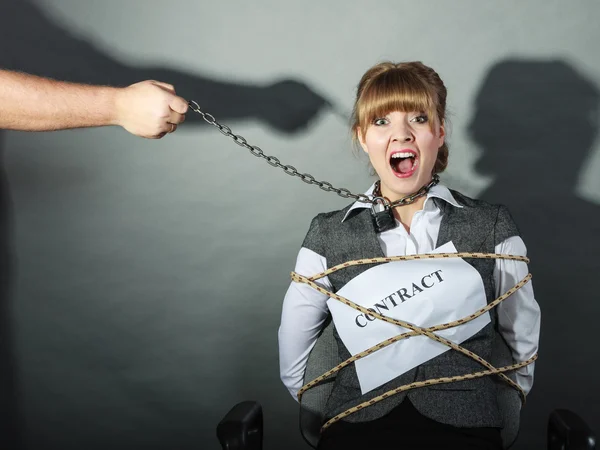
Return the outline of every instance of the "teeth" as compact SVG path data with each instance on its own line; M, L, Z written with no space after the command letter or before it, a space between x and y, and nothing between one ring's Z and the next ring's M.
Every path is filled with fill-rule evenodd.
M414 157L416 156L414 153L410 152L399 152L394 154L390 157L393 159L400 158Z

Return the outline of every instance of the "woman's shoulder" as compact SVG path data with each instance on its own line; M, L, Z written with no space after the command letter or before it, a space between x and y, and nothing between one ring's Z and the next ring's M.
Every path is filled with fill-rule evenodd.
M334 230L340 226L348 215L352 205L349 205L344 208L336 210L321 212L314 216L311 221L311 225L309 230L318 231L322 232L326 230Z
M511 235L519 235L518 228L507 206L500 203L491 203L481 199L472 198L457 191L451 190L452 195L459 204L465 208L465 220L493 224L494 228L502 234Z
M352 205L345 206L345 208L326 212L322 212L313 217L310 224L304 243L304 247L323 249L329 246L332 240L338 239L344 234L342 230L346 228L347 224L347 219L351 216L354 211L350 211Z
M491 203L484 200L470 197L458 191L450 189L450 191L455 200L462 206L470 208L493 209L497 210L500 208L504 208L505 206L501 204Z

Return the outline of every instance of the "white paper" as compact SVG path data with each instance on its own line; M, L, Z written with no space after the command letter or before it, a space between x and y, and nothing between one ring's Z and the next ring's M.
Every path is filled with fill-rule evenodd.
M427 260L399 261L379 265L364 272L350 281L337 293L361 306L374 309L384 316L401 320L425 328L467 317L487 305L483 282L477 270L460 258L440 258ZM363 394L372 390L423 363L451 349L425 336L413 336L399 341L355 362L358 377ZM340 337L353 356L387 339L411 330L372 317L368 318L358 311L332 298L327 302ZM434 333L458 344L473 336L490 322L489 312L465 324ZM456 253L454 245L450 242L436 249L432 253Z

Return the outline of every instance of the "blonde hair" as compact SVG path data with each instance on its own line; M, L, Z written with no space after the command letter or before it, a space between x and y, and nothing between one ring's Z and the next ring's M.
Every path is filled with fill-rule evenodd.
M352 121L352 135L354 139L358 140L358 129L362 130L363 135L375 119L383 116L393 111L401 111L406 112L417 111L426 113L430 119L430 125L433 132L435 127L445 123L446 117L446 88L440 77L434 70L420 62L406 62L402 63L382 62L372 67L363 75L358 86ZM437 159L433 169L433 173L440 173L447 167L449 151L448 146L445 141L438 151Z

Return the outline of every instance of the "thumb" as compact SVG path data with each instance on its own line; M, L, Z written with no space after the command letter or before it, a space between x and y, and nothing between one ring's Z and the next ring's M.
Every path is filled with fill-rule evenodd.
M174 111L180 114L185 114L188 110L188 102L184 99L181 97L177 96L173 96L170 101L169 103L169 107Z

